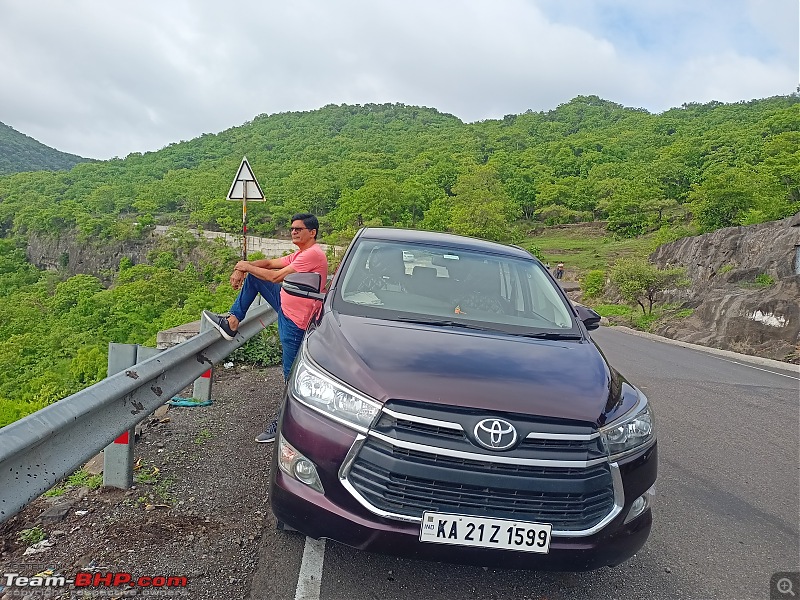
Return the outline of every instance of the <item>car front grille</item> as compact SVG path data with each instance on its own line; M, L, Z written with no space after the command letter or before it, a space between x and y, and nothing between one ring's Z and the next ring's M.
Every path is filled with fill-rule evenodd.
M561 532L590 530L614 510L615 491L611 470L599 436L589 426L534 419L530 416L489 414L394 401L387 404L381 418L360 447L346 474L347 481L367 505L380 513L420 519L424 510L548 523ZM499 452L485 449L474 443L469 433L478 420L498 415L515 425L522 439L511 451Z

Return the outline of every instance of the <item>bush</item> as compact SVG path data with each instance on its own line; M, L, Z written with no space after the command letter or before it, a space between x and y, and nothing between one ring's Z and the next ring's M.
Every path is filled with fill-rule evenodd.
M775 279L768 274L763 273L756 276L755 280L755 284L759 287L769 287L775 283Z
M18 539L24 543L30 545L35 544L43 540L47 537L43 529L38 525L34 527L21 530L18 535Z
M581 283L581 287L585 298L596 298L602 296L605 288L606 275L604 271L600 270L593 270L588 272Z
M248 363L260 366L274 366L282 364L282 348L278 335L277 324L273 323L260 333L252 338L241 347L230 354L230 360Z

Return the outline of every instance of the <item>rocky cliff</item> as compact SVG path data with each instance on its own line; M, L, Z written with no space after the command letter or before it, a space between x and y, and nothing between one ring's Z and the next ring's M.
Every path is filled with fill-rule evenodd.
M86 274L95 276L104 280L109 280L112 273L117 271L121 258L128 257L134 265L145 262L148 252L154 248L161 236L154 233L144 234L142 239L124 241L114 240L92 240L78 243L73 234L64 234L57 236L45 236L34 234L29 235L26 254L29 262L42 269L63 271L71 275L78 274Z
M662 300L681 303L686 307L694 309L691 317L663 322L656 327L655 333L672 338L733 351L800 363L800 212L792 218L750 226L725 228L708 234L679 240L659 247L651 256L651 261L661 267L684 267L692 287L666 292Z

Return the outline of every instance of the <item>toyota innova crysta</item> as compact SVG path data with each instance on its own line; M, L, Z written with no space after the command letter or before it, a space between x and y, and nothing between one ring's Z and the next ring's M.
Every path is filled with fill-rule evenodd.
M283 284L288 293L320 300L320 309L308 330L288 381L274 452L269 497L279 526L365 550L439 561L530 569L589 570L622 563L640 549L650 533L657 466L657 451L653 412L646 396L610 366L586 330L597 328L600 317L588 308L573 304L543 265L524 249L455 235L398 229L364 228L355 236L325 294L317 274L291 274Z

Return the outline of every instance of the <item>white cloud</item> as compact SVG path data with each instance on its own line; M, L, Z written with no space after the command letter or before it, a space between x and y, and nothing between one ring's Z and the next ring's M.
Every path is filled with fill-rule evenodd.
M689 101L744 100L792 92L797 84L797 0L672 0L668 3L642 0L595 0L586 3L557 0L388 0L380 3L357 0L232 1L83 0L4 3L0 10L0 121L59 150L100 158L157 149L174 142L236 126L262 113L315 109L330 103L400 102L433 107L471 122L532 109L549 110L579 94L594 94L622 104L660 111Z

